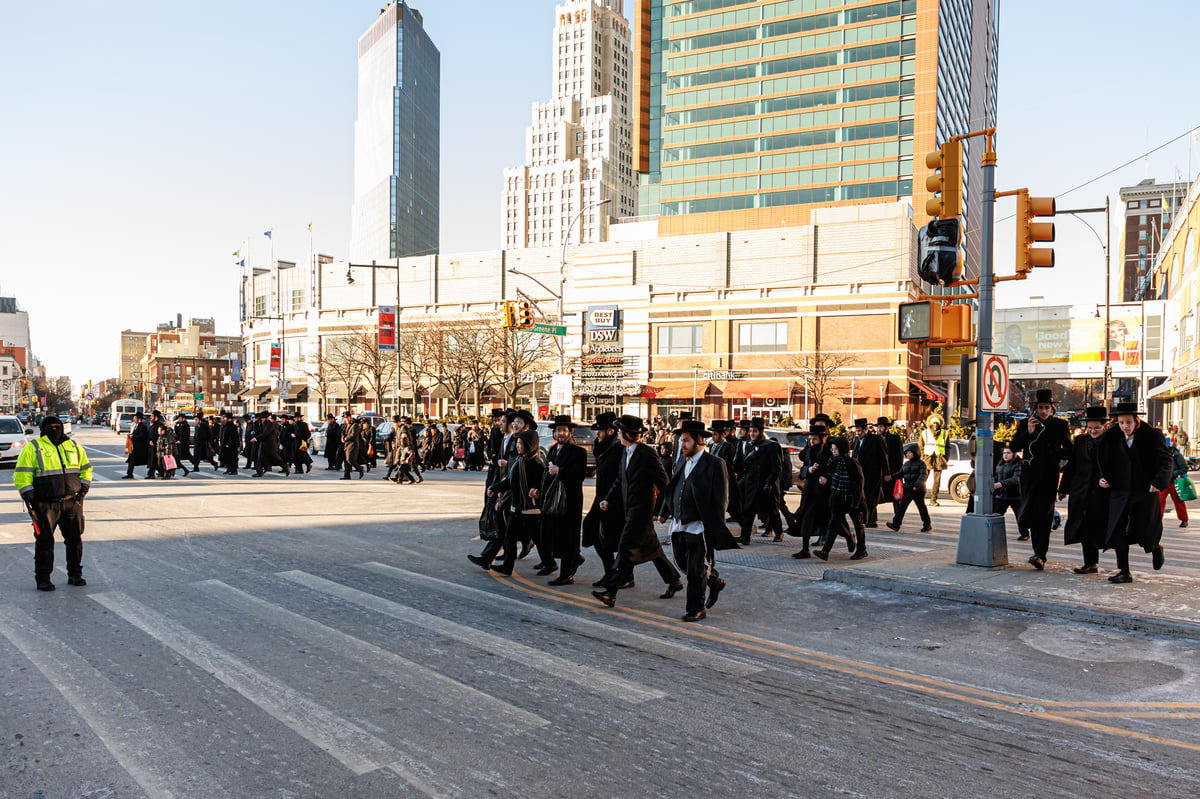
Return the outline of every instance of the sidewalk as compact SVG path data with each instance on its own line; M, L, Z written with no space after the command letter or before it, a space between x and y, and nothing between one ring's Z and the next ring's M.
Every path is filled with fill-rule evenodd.
M1200 579L1143 571L1135 561L1133 584L1113 585L1106 578L1115 570L1102 568L1098 575L1076 575L1071 572L1072 562L1049 561L1044 572L1035 571L1010 551L1010 558L1017 561L1005 567L985 568L955 564L956 549L944 548L830 567L822 574L825 581L1016 611L1124 629L1200 639ZM1149 566L1144 557L1141 567Z

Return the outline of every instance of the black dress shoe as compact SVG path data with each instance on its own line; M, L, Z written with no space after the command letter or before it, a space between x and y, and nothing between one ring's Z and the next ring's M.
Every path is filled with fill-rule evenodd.
M1164 564L1165 560L1165 554L1162 545L1158 544L1152 551L1152 561L1154 570L1160 570Z
M518 560L524 559L528 555L532 548L532 542L525 542L522 547L518 556Z
M1082 566L1073 568L1073 572L1080 575L1087 574L1094 574L1098 573L1098 564L1086 564Z
M536 575L539 576L547 576L558 570L558 567L554 564L546 564L537 570Z
M707 608L712 608L716 603L721 592L726 586L726 581L722 579L709 584L709 594L705 606Z
M807 559L811 557L811 553L807 548L797 553L793 553L792 557L796 559Z
M890 530L898 532L901 527L893 522L887 522L885 526Z
M813 553L820 559L827 562L829 555L829 550L817 550Z
M80 587L88 585L86 581L82 576L77 576L73 577L69 577L67 581L69 585Z
M498 566L494 564L490 566L490 570L507 576L511 576L513 572L513 566L509 565L500 565Z
M629 581L619 587L620 590L630 589L635 587L635 582L632 578Z
M603 587L605 583L604 582L603 578L602 578L592 583L592 587Z
M864 549L855 552L850 556L850 560L860 560L868 557L868 552Z
M1028 560L1028 563L1036 570L1044 570L1045 564L1045 560L1033 554Z
M611 608L615 606L615 597L605 591L593 591L592 595L606 606Z
M878 528L878 524L876 523L867 523L863 525L866 528Z
M55 585L48 580L44 581L39 581L37 584L37 590L49 592L55 590Z
M134 476L132 475L125 475L120 479L134 479Z
M686 614L681 618L685 622L694 622L702 620L706 618L706 613L703 609L695 612Z
M1028 535L1019 535L1017 539L1019 541L1026 541L1030 540L1030 536Z
M1122 571L1108 577L1108 581L1112 583L1131 583L1133 580L1131 574L1126 571Z
M490 568L490 562L485 558L479 555L470 554L467 556L469 561L479 566L486 571Z
M684 585L681 581L669 586L664 593L660 595L659 599L670 599L677 593L684 589Z
M556 586L569 585L574 584L573 575L561 575L561 576L548 582L548 585Z

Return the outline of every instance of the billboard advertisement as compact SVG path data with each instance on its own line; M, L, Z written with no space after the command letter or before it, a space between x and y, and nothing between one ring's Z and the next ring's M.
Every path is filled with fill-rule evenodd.
M1105 363L1106 337L1105 307L1088 305L997 310L994 329L994 352L1008 356L1012 375L1019 376L1045 375L1080 376L1091 374L1102 375ZM1164 310L1162 302L1113 304L1109 307L1107 356L1114 375L1131 375L1162 368Z

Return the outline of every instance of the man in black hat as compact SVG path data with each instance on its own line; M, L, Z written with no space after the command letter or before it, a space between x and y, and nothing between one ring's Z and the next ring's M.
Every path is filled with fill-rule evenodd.
M904 462L903 447L903 441L898 434L891 432L892 420L886 416L879 416L876 423L876 433L882 440L887 457L890 473L885 476L883 485L884 501L892 501L893 515L898 514L900 503L894 499L894 473L900 471Z
M1020 529L1029 530L1033 552L1028 562L1037 570L1044 570L1060 476L1059 462L1072 454L1072 444L1068 422L1054 416L1055 407L1051 390L1041 389L1036 392L1033 412L1025 423L1019 425L1010 446L1014 452L1023 451L1020 481L1021 507L1017 516Z
M598 415L591 428L596 434L593 449L595 464L595 495L591 506L584 520L582 544L594 548L606 574L613 570L614 558L623 518L623 509L617 501L611 502L606 510L601 510L600 505L618 479L624 449L620 445L619 436L614 425L618 417L614 412L603 412ZM593 583L593 587L603 587L603 578ZM631 587L632 579L629 584L620 587Z
M1161 430L1140 420L1137 402L1123 402L1116 405L1112 413L1114 424L1101 437L1099 447L1100 487L1109 491L1109 503L1105 545L1115 550L1118 572L1108 578L1113 583L1132 583L1129 561L1129 547L1134 543L1151 555L1154 570L1160 570L1166 561L1161 541L1163 531L1161 493L1170 484L1173 459Z
M868 420L864 418L855 419L855 437L851 445L851 455L858 462L863 474L863 488L865 500L864 513L864 526L868 528L877 528L877 505L884 500L883 489L885 476L891 475L892 470L884 444L881 438L870 430ZM899 464L895 464L895 469L899 471Z
M573 577L582 559L580 553L580 530L583 510L583 483L586 473L587 458L585 450L574 442L574 424L569 415L556 415L553 420L555 443L547 452L547 465L540 496L542 514L541 534L542 544L549 551L542 558L548 565L537 573L543 576L556 570L552 559L559 558L559 577L549 582L552 586L573 584ZM563 494L560 513L555 513L556 508L548 507L546 500L551 494L551 483L558 483Z
M713 420L709 431L712 439L709 450L712 455L719 458L725 463L728 480L728 491L727 514L729 519L740 525L742 502L740 488L735 477L734 465L736 454L733 442L727 439L732 435L734 424L731 420Z
M1058 491L1059 501L1069 496L1067 518L1064 528L1064 537L1066 545L1081 544L1084 564L1072 570L1077 574L1094 574L1098 572L1099 553L1106 540L1109 498L1109 491L1100 487L1099 444L1108 420L1107 408L1093 405L1085 410L1083 433L1074 439L1072 455L1062 473Z
M148 465L147 479L151 479L154 475L149 443L150 433L142 412L138 411L135 415L129 434L131 448L126 461L128 467L127 472L123 479L134 479L133 470L135 466Z
M820 478L825 475L832 456L828 446L829 430L826 423L815 416L809 423L809 438L801 471L804 481L800 507L797 511L798 526L803 548L792 556L798 559L811 558L810 541L814 538L823 539L829 526L829 491L828 482L823 484ZM839 520L839 528L850 542L849 527L844 518Z
M762 520L765 535L775 532L774 541L781 541L783 532L779 509L780 499L780 478L783 454L780 444L764 435L765 423L763 418L750 419L750 431L751 447L743 459L745 472L740 482L740 487L743 499L743 510L739 543L749 544L755 516Z
M515 455L516 442L511 423L516 417L516 410L492 409L493 424L488 444L488 469L484 486L484 506L479 519L480 537L487 542L479 555L468 555L469 560L487 571L502 549L507 535L509 506L490 494L495 484L503 481L507 474L507 460ZM416 453L415 447L411 452Z
M713 607L725 585L715 566L714 550L738 547L725 522L728 477L722 460L704 450L705 429L703 423L685 419L674 433L679 437L681 458L676 461L672 476L663 495L658 521L670 521L673 553L677 564L688 575L684 622L696 622L706 617L706 609Z
M678 573L666 558L653 523L658 495L665 489L668 479L661 461L653 449L639 442L646 429L643 420L631 415L623 415L613 423L618 431L624 451L619 462L618 478L600 504L600 510L607 510L611 504L619 500L624 510L624 521L618 545L616 567L605 576L602 589L592 594L604 604L613 608L618 590L631 581L635 565L653 560L661 575L668 569L668 589L660 598L669 598L684 588Z

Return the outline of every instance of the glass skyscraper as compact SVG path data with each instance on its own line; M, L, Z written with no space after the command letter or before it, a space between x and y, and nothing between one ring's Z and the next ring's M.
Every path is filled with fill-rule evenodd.
M997 0L638 0L633 23L635 56L634 165L639 174L639 214L659 217L659 233L665 235L807 224L813 207L913 199L916 224L925 222L925 154L949 136L996 124ZM979 147L968 145L964 186L967 204L978 208Z
M358 45L358 114L355 126L354 192L350 254L351 260L360 263L406 256L437 253L439 242L440 77L440 54L424 30L421 14L403 2L393 2L383 9L370 29L360 39Z

